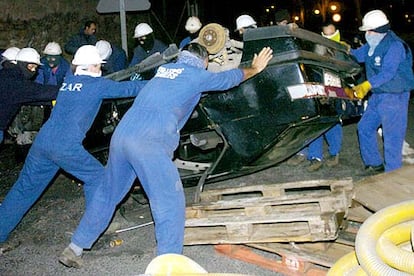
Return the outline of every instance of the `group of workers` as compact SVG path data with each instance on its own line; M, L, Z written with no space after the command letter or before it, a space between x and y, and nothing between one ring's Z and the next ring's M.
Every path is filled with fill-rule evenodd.
M60 45L53 42L48 44L44 51L45 56L42 62L38 53L32 48L15 49L17 54L0 69L1 122L2 132L6 128L10 118L25 101L56 101L49 119L42 127L30 149L19 177L0 205L0 243L6 243L10 234L53 179L60 168L83 181L85 197L85 212L69 244L59 256L59 261L66 266L79 268L83 265L82 254L84 249L89 249L108 226L118 205L129 191L134 182L138 178L148 198L155 225L155 235L157 243L157 255L172 253L181 254L183 249L185 214L185 200L183 188L178 171L172 160L179 141L180 131L187 121L203 92L212 91L220 92L231 88L263 71L273 57L271 48L265 47L254 56L250 67L230 69L220 72L207 71L209 53L205 47L193 41L195 33L201 29L201 22L193 17L187 21L186 28L190 35L183 41L177 60L160 66L151 76L138 80L117 82L102 77L104 69L113 48L90 37L77 48L71 62L74 70L67 74L54 72L54 79L48 72L57 66L68 67L64 60L57 57L61 55ZM412 54L407 44L391 31L389 21L381 10L373 10L364 16L360 30L364 32L367 42L361 48L349 50L366 68L366 81L347 91L350 97L362 99L371 91L368 107L358 124L358 134L362 158L367 169L391 171L402 166L401 150L406 131L409 95L414 83L412 68ZM82 142L97 113L104 98L136 97L133 104L121 120L111 138L108 161L105 167L83 148ZM156 47L165 47L151 35L153 30L147 23L137 24L134 35L139 41L141 48L135 50L132 62L138 62ZM256 22L250 17L242 16L236 20L238 31L243 32L242 28L257 28ZM380 154L376 141L377 129L383 127L384 145L384 159ZM92 36L96 30L94 23L89 21L77 39L81 41L83 36ZM12 92L18 100L7 107L7 114L2 110L6 92L9 99ZM39 78L38 82L31 80L39 66L50 65ZM326 36L336 36L334 32ZM69 44L64 48L72 49Z
M172 252L181 254L183 245L185 213L184 191L177 169L172 161L172 155L178 144L179 133L204 91L224 91L261 72L272 58L272 50L266 46L255 56L250 67L215 73L206 70L208 62L208 53L205 47L195 43L190 43L182 48L175 62L161 66L150 80L140 80L117 82L102 77L102 67L106 62L96 45L83 45L77 49L71 63L74 68L72 74L66 75L59 89L56 85L50 85L50 93L40 100L56 100L49 118L40 130L30 149L18 178L0 205L0 242L5 243L12 231L50 183L58 171L62 169L83 182L85 197L85 214L69 245L58 258L61 263L70 267L80 267L82 263L81 255L83 248L89 248L107 226L118 204L129 190L134 181L138 177L149 199L156 230L157 254ZM112 137L108 162L106 168L83 147L82 142L97 114L103 99L108 98L131 97L136 97L135 102L122 119ZM44 92L48 86L42 87L32 79L41 63L40 56L34 48L20 49L9 70L6 65L0 72L0 79L16 79L18 69L27 79L28 83L39 86L29 90ZM145 43L157 43L141 36L148 36L152 31L148 25L138 25L134 35ZM16 82L7 86L1 81L1 91L7 93L20 85ZM50 44L55 55L60 52L56 44ZM24 59L19 57L29 50L28 58ZM57 60L46 57L54 64ZM24 102L16 102L16 108Z
M357 61L365 66L366 76L366 81L352 88L346 88L345 91L350 98L367 99L367 106L357 126L357 130L360 152L365 169L364 174L368 175L383 172L390 172L402 167L403 151L407 126L408 107L411 91L414 87L414 79L412 67L412 53L409 45L395 34L391 29L390 23L384 12L380 10L373 10L365 14L359 30L365 32L366 43L355 49L347 45L351 54L355 57ZM329 167L336 166L339 162L339 155L342 145L342 126L338 123L322 135L313 141L296 155L288 160L287 164L294 165L309 160L308 171L316 171L322 167L323 157L323 141L327 141L329 154L325 164ZM322 36L341 43L340 33L333 24L329 23L322 27ZM378 143L378 130L382 130L383 148Z

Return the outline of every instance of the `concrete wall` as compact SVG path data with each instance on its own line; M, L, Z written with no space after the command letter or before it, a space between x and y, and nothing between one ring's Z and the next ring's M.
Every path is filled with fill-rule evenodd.
M119 14L99 14L95 11L99 0L83 0L79 1L69 0L0 0L0 9L2 12L0 16L0 49L4 49L11 46L24 47L32 47L36 49L41 53L47 43L51 41L56 41L61 45L62 49L69 37L78 32L86 19L93 19L98 23L97 30L97 35L98 39L104 39L121 46L120 23ZM147 21L151 20L151 15L150 11L142 11L144 12L127 13L127 20L128 45L130 56L135 42L132 38L134 29L138 22Z

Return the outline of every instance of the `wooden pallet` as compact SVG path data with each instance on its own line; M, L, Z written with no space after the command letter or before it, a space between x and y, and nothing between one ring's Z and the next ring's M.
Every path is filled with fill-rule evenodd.
M352 179L343 180L329 180L305 181L289 183L251 186L206 191L200 194L201 202L188 207L186 212L185 245L193 244L248 243L323 241L336 239L339 227L351 203L352 193Z
M340 258L350 252L354 251L355 234L360 224L353 222L347 221L339 232L338 238L334 241L287 243L258 243L242 245L228 244L219 244L214 246L217 252L226 256L257 265L263 268L278 272L284 275L295 276L325 276L330 267ZM279 258L267 257L259 251L277 254Z
M342 225L338 235L338 238L332 241L308 242L278 243L249 243L243 248L243 252L239 251L239 245L217 245L214 247L225 246L230 246L231 250L228 249L216 248L222 254L248 262L253 263L259 266L288 275L317 275L313 271L303 270L305 264L313 264L323 269L325 267L326 271L336 263L338 259L350 252L355 250L354 245L355 239L358 231L363 222L375 212L393 204L413 198L414 192L413 185L414 169L414 165L406 165L398 170L388 173L371 176L354 183L354 187L352 207L348 211L346 219ZM254 254L245 248L250 247L282 256L282 261L276 262L272 259L266 259L262 256L251 255ZM290 262L283 262L283 257L288 259ZM299 264L292 269L292 264Z

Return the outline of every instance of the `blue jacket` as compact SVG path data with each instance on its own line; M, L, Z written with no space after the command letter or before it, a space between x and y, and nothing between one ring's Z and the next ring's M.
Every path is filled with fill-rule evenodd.
M146 82L144 81L130 81L118 82L101 77L81 76L72 75L67 77L61 87L56 100L56 104L52 110L50 117L39 132L38 136L44 136L53 141L58 141L62 144L72 144L77 142L81 143L92 124L100 108L102 101L107 98L135 97Z
M127 65L127 57L125 52L123 49L111 44L112 52L110 56L102 66L103 75L105 75L125 69Z
M72 55L76 52L78 48L84 45L95 45L97 41L97 39L95 35L87 35L84 33L84 29L80 29L79 33L73 35L65 45L64 48L67 53Z
M137 46L134 50L133 58L132 59L129 65L130 66L132 66L139 63L145 59L146 58L157 52L158 52L162 53L168 46L161 41L156 39L154 39L154 44L151 50L147 51L141 46ZM147 80L152 78L155 73L157 69L157 68L152 69L154 70L150 70L141 74L142 78Z
M29 79L25 78L22 72L17 65L12 67L0 69L0 130L6 130L10 123L18 112L20 108L23 104L35 103L49 101L55 99L59 89L59 86L43 85L35 82Z
M192 39L190 36L188 36L183 39L181 41L179 45L180 50L181 49L185 46L191 43Z
M367 43L357 49L352 49L351 53L357 58L358 62L363 62L365 64L367 79L371 83L373 93L399 93L408 92L414 88L414 77L412 67L412 53L410 47L392 31L389 31L376 48L372 56L368 56L369 46Z
M35 82L42 84L58 85L60 86L63 82L64 78L69 75L73 75L69 62L61 56L60 57L60 62L55 72L47 65L47 61L45 57L41 57L41 63L44 65L39 66L38 71L37 78L36 76Z
M147 51L142 47L141 46L137 46L134 50L133 57L129 65L130 66L132 66L139 63L146 58L155 53L158 52L162 53L167 47L167 45L161 41L157 39L154 39L154 44L151 50Z
M171 63L160 66L156 74L141 91L139 96L135 100L132 106L125 115L121 121L130 119L139 121L139 116L133 115L143 110L150 110L158 113L159 118L165 117L170 126L162 126L167 128L172 127L178 131L182 128L200 99L203 92L214 91L222 91L233 87L241 83L243 79L243 72L239 69L234 69L217 73L212 72L182 63Z

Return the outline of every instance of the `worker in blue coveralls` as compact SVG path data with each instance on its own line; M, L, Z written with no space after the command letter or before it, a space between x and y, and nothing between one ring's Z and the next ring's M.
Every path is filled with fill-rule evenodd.
M323 156L323 143L325 139L327 143L329 155L325 162L328 167L333 167L339 164L339 154L341 150L342 146L343 131L341 123L337 123L336 125L331 128L322 135L317 138L309 144L308 148L307 157L310 162L309 167L308 165L307 170L311 172L319 170L322 166ZM322 25L322 30L321 35L324 37L337 42L345 45L349 48L351 47L341 40L340 32L333 23L328 21Z
M127 62L127 58L126 54L124 50L109 42L105 40L99 40L95 46L97 47L101 57L105 62L102 66L102 74L103 76L122 70L126 68Z
M90 248L109 223L119 202L125 197L137 176L148 197L155 226L155 233L157 244L157 255L168 253L182 253L183 246L185 219L185 198L182 184L178 170L172 161L173 153L178 145L181 130L196 106L203 92L210 91L223 91L238 85L243 81L261 72L272 58L272 50L267 47L263 48L259 54L254 57L250 68L236 69L214 73L206 70L208 63L208 53L205 47L195 43L190 43L180 51L177 62L159 66L156 74L141 91L131 107L123 117L115 130L111 140L109 155L103 185L100 185L92 201L86 211L68 246L59 258L60 262L70 267L80 267L83 261L81 257L84 248Z
M200 20L197 16L190 16L187 20L185 25L185 29L188 33L188 35L180 41L179 48L182 49L182 48L190 43L197 38L198 38L199 32L202 26L202 24Z
M364 31L367 43L357 49L351 49L351 53L355 56L358 61L365 64L367 80L352 88L356 98L362 99L371 91L372 93L368 100L368 105L357 126L361 157L365 166L366 170L373 172L389 172L402 167L402 148L406 133L410 92L414 87L414 78L412 68L412 53L409 46L391 30L389 21L382 10L372 10L364 16L359 30ZM382 158L377 142L377 130L381 125L383 130L383 147L384 157Z
M96 47L92 45L86 45L79 48L74 57L72 64L76 66L74 75L66 78L60 90L50 117L40 130L35 139L30 149L21 172L16 182L4 199L0 206L0 243L5 243L9 235L26 213L41 195L59 170L61 168L83 182L86 206L89 204L96 186L103 181L104 169L102 164L83 147L82 142L98 111L104 98L132 97L137 95L146 82L140 81L117 82L101 77L101 65L102 61Z
M287 165L298 165L307 159L310 162L307 168L307 171L312 172L319 170L323 164L323 144L325 140L327 142L329 155L325 162L325 166L332 167L339 165L339 156L342 146L343 131L341 123L338 123L313 141L305 148L288 160ZM322 25L322 30L321 35L326 38L350 47L347 43L341 40L340 32L332 22L328 21Z
M45 47L43 51L44 56L41 59L42 66L41 64L38 69L38 73L36 77L35 82L42 84L56 85L61 86L63 82L65 77L73 74L70 64L62 55L62 50L60 46L57 42L49 42ZM53 103L44 103L44 122L50 115L52 104Z
M15 57L15 62L11 63L0 70L0 142L1 144L4 138L4 133L20 109L23 104L51 101L55 99L59 88L58 86L42 85L34 82L33 79L36 74L38 66L41 64L39 52L32 48L23 48L18 51Z
M139 23L136 27L134 31L134 37L136 40L138 45L134 49L133 56L129 66L130 67L139 63L148 57L157 52L162 53L168 46L163 42L155 37L151 26L146 23ZM147 80L153 77L156 71L156 67L155 69L144 73L142 73L140 77Z
M67 53L71 55L74 55L79 48L80 47L84 45L95 45L97 41L96 34L97 28L97 24L95 21L91 20L87 20L84 24L83 28L80 29L79 32L71 37L70 38L65 45L64 48Z
M56 42L49 42L45 47L43 51L44 56L40 59L42 64L38 69L38 73L36 77L35 81L42 84L58 85L61 86L65 77L73 74L71 68L70 64L62 55L62 51L60 45Z

